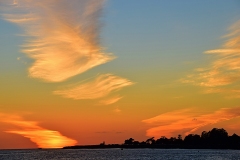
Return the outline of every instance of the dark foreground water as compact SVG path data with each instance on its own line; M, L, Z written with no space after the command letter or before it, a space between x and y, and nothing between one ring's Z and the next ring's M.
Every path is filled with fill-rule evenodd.
M54 160L109 160L240 160L240 150L203 150L171 149L122 149L124 150L118 149L63 149L43 149L37 150L0 150L0 160L45 160L49 159Z

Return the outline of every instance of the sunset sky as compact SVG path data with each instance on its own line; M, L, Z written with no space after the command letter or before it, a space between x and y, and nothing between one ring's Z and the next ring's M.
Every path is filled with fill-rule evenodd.
M240 0L174 0L170 1L158 0L32 0L0 0L0 143L0 149L15 148L58 148L68 145L98 144L104 141L108 144L115 143L121 143L131 137L139 141L143 141L150 137L160 138L162 136L175 137L179 134L184 135L191 133L199 134L204 130L208 131L214 127L226 129L230 135L234 133L240 134Z

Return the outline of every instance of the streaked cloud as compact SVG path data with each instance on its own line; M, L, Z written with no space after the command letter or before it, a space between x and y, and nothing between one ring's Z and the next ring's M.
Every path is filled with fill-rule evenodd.
M113 74L102 74L104 75L100 75L93 81L88 82L79 84L76 85L66 89L54 91L53 93L57 95L60 95L66 98L69 98L77 100L78 99L95 99L104 97L110 94L111 92L119 90L124 87L129 86L133 84L134 83L126 79L112 75ZM115 101L117 100L116 98Z
M0 113L0 118L2 123L7 123L17 127L19 129L5 131L5 132L10 133L17 134L29 139L33 142L40 148L61 148L65 146L75 145L78 142L75 140L62 135L60 132L43 128L39 126L38 122L32 121L27 121L16 115L11 115Z
M105 53L99 43L99 19L104 0L73 0L69 1L63 0L43 0L39 1L33 0L4 0L1 5L5 7L2 11L3 17L7 20L20 26L24 29L26 38L26 43L23 47L22 52L24 53L34 60L33 64L29 69L29 75L32 77L41 79L50 82L61 82L71 77L84 72L95 66L108 62L114 58L112 55Z
M182 119L190 115L191 114L187 112L189 112L193 109L183 109L181 110L174 111L172 112L168 112L152 118L145 120L143 120L144 123L151 124L158 124L165 123L165 121L174 121ZM162 121L163 119L163 123Z
M104 100L101 100L100 103L104 105L109 105L113 104L117 102L121 99L123 98L119 96L115 96L117 97L112 97L108 99Z
M239 83L240 79L240 21L239 21L233 25L229 28L229 32L231 32L227 35L223 37L227 39L226 41L223 45L222 48L218 49L205 51L205 54L211 54L214 58L209 67L205 68L198 68L194 74L190 75L187 78L180 80L184 83L190 83L208 88L214 88L215 91L219 90L223 91L224 90L229 93L230 91L234 89L230 86L237 83ZM225 86L229 86L229 90L221 88ZM234 93L233 91L232 94Z
M192 133L201 128L208 125L217 123L223 121L229 120L240 116L240 107L235 107L237 108L223 108L216 111L212 113L200 114L199 116L199 113L203 113L203 112L193 108L186 109L180 110L164 113L158 116L148 119L141 121L147 124L152 126L156 126L149 129L147 131L146 135L150 137L157 137L166 136L170 137L171 136L175 136L182 133L187 134Z
M39 1L31 0L3 0L4 11L0 12L7 21L14 23L20 26L25 30L26 42L22 47L22 52L24 53L34 60L33 64L29 69L29 73L30 77L38 78L48 82L60 82L79 74L80 74L98 65L103 64L116 58L112 55L104 52L99 42L99 28L100 30L99 19L100 15L105 0L73 0L69 1L63 0L43 0ZM103 97L109 94L110 92L132 84L133 83L125 79L108 74L99 76L95 81L64 90L55 91L54 93L67 98L78 99L93 99ZM121 97L114 98L101 102L107 105L117 102Z
M112 54L104 53L103 48L99 42L99 31L100 27L99 22L100 13L105 1L106 0L73 0L69 1L63 0L43 0L39 1L33 0L5 0L1 2L4 10L0 12L5 20L16 24L22 27L25 32L26 42L22 47L22 52L34 60L29 69L29 77L38 78L48 82L60 82L79 74L80 74L96 66L109 62L115 58ZM107 96L110 92L115 91L132 84L129 80L108 74L100 75L95 81L82 84L63 90L54 91L54 94L60 95L66 98L79 99L92 99L101 98ZM115 103L122 98L116 97L100 102L106 105Z

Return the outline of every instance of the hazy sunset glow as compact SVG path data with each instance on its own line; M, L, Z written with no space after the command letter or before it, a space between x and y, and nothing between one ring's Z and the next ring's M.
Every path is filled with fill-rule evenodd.
M1 122L10 124L18 127L20 129L14 130L8 130L4 132L10 133L17 134L30 139L33 142L40 148L61 148L65 146L75 145L77 142L78 141L69 138L62 135L57 131L50 130L40 127L37 122L31 121L27 121L18 116L12 115L1 114Z
M154 127L147 130L147 135L150 137L157 137L166 136L168 137L173 136L183 131L185 135L192 133L197 130L203 127L208 125L217 123L222 121L226 121L240 116L240 107L235 107L237 108L223 108L213 113L198 115L198 110L192 108L165 113L156 117L150 119L144 120L142 121L145 123L153 125L159 125L156 127Z
M180 134L184 136L189 133L197 134L215 127L224 128L231 134L235 133L240 135L240 41L240 3L235 0L204 0L200 1L184 0L163 1L157 0L146 1L130 0L0 0L0 142L0 149L29 148L59 148L72 145L99 144L103 142L110 144L122 143L131 137L142 142L150 137L160 138L161 136L176 137Z

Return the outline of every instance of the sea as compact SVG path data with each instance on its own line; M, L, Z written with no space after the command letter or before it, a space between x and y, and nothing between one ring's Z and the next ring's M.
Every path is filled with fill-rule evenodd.
M0 150L0 160L240 160L240 150L226 150L204 149L122 149L118 149L34 149L26 150L28 149L18 150Z

